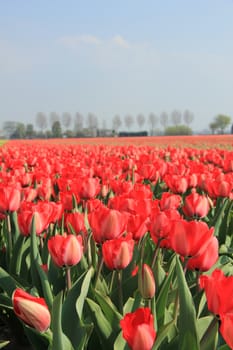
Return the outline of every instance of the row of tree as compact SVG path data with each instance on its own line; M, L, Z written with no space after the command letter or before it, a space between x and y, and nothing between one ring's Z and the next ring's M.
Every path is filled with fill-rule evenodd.
M102 125L100 127L97 116L91 112L85 117L80 113L76 113L73 117L69 112L63 113L60 117L57 113L53 112L48 116L44 113L38 112L35 118L35 128L33 123L26 124L10 121L5 122L3 126L3 133L6 138L35 138L84 137L107 136L111 136L118 135L120 129L123 130L126 128L128 133L132 133L131 129L136 122L140 131L145 131L145 123L149 125L149 135L187 135L192 134L192 130L190 126L194 118L193 113L186 109L183 113L175 109L169 116L168 113L164 112L159 116L154 113L150 113L147 118L141 113L136 116L135 117L129 114L125 115L122 119L119 115L115 115L111 121L111 128L107 129L105 120L102 121ZM215 117L213 122L209 126L212 133L223 133L227 127L231 122L231 117L221 114L220 114ZM160 123L163 128L163 132L156 126Z
M140 113L134 117L133 115L129 114L125 115L122 119L120 115L115 115L112 120L111 129L117 131L124 125L127 129L131 129L136 122L140 129L144 127L145 123L149 124L151 133L159 122L165 128L167 127L170 120L173 125L179 125L183 118L183 122L187 125L190 125L194 118L193 112L186 110L182 113L181 111L175 110L170 113L170 117L167 112L162 112L159 117L156 113L150 113L147 118L144 114ZM42 132L50 123L51 127L55 122L59 121L63 126L65 130L70 129L70 127L74 130L82 130L86 124L87 129L100 128L98 121L98 117L92 113L87 114L86 118L81 113L77 113L72 117L71 113L65 112L60 116L55 112L50 113L47 117L45 113L39 112L36 116L36 125ZM106 121L103 119L101 128L106 130ZM73 128L71 127L73 122Z
M100 124L97 116L93 113L88 113L86 117L82 113L77 113L72 116L70 112L65 112L60 115L54 111L48 115L42 112L37 113L35 119L35 127L32 123L27 124L10 121L5 122L3 126L3 132L6 137L12 138L59 137L63 136L68 137L72 137L99 136L106 136L117 135L120 129L124 131L125 127L129 133L132 128L136 123L141 132L145 128L145 123L149 129L149 135L161 134L158 126L160 123L164 130L165 131L170 122L176 127L183 122L188 127L194 119L193 113L186 109L183 113L177 110L173 110L170 115L163 111L159 116L155 113L151 113L146 117L142 112L135 116L128 114L123 117L117 114L111 119L111 126L107 128L106 120L102 120L101 125Z

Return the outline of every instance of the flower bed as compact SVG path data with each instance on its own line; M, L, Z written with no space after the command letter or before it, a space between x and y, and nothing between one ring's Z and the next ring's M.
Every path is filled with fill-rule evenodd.
M233 292L232 236L233 222L232 198L233 194L233 153L230 149L230 135L225 147L212 148L206 139L205 147L194 147L195 138L175 138L176 147L171 145L172 138L163 139L163 148L154 138L136 139L136 145L129 144L129 139L120 140L119 146L113 138L98 144L78 144L67 140L47 142L43 141L10 142L1 148L0 197L0 309L2 322L12 326L19 344L24 335L33 348L40 350L89 349L138 349L142 350L159 349L225 350L233 347L233 338L231 334L233 309L231 296Z

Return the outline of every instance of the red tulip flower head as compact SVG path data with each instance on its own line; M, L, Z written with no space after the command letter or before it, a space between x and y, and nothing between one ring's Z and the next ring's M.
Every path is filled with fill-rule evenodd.
M39 297L35 297L19 288L14 291L12 298L13 308L16 315L24 322L29 326L34 328L40 332L44 332L50 327L51 318L49 310L46 304L44 299Z
M70 233L72 233L72 229L76 234L79 234L81 232L86 232L85 224L84 219L84 214L79 212L75 212L71 213L68 213L65 219L65 223L68 231Z
M170 237L171 248L177 253L184 257L190 257L201 254L205 250L212 239L213 238L214 228L209 228L205 222L199 221L187 221L182 219L180 220L173 220Z
M123 332L123 337L127 342L131 350L151 350L153 346L156 337L156 333L154 327L154 318L149 308L145 307L146 308L139 308L135 311L131 313L127 313L124 317L120 322L121 327Z
M127 213L112 209L109 209L105 207L102 207L97 210L90 213L88 216L89 223L92 230L94 239L97 243L101 243L107 240L117 238L123 235L126 230L128 218L128 214Z
M186 197L184 202L183 211L187 216L192 216L205 217L208 213L210 209L210 206L208 198L206 196L198 194L195 190L192 193Z
M208 271L217 261L219 256L218 251L219 253L219 245L218 240L217 238L213 236L211 240L210 238L209 244L206 247L206 248L202 253L192 257L188 259L187 268L190 270L198 270L204 272L204 271Z
M233 291L233 276L225 276L222 270L215 269L210 276L206 275L202 275L200 278L200 287L204 288L207 300L208 309L214 314L219 315L220 319L220 332L222 336L231 349L233 349L233 339L232 335L233 319L233 297L232 299Z
M68 266L72 266L78 264L82 257L83 253L83 247L82 238L81 236L77 236L70 234L69 235L65 234L63 235L58 235L51 237L48 241L48 249L54 263L59 267Z
M200 278L200 287L204 289L206 294L208 309L213 313L217 315L223 315L227 313L233 314L233 297L232 299L233 291L233 276L225 276L222 270L216 268L211 275L202 275Z
M16 211L19 209L21 198L21 193L19 189L15 186L11 186L3 185L3 183L0 187L0 211L3 212L9 211L11 212Z
M105 241L102 246L103 259L107 267L112 270L113 269L123 269L128 266L132 259L133 255L134 245L134 241L131 237L131 235L127 236Z

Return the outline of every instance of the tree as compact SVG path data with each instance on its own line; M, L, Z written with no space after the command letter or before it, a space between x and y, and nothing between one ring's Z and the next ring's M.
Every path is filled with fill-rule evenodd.
M194 116L192 112L187 109L186 109L183 114L183 119L186 125L190 125L192 122L194 118Z
M26 129L24 123L19 122L19 124L18 122L16 128L14 132L11 136L11 138L17 139L21 139L25 138L26 133Z
M71 114L67 112L64 112L62 115L62 123L66 130L67 129L68 129L71 123L72 119Z
M31 139L32 138L35 136L35 132L34 129L33 124L27 124L26 127L26 131L25 133L27 138Z
M160 122L163 127L166 128L168 123L168 118L169 120L167 112L162 112L160 116Z
M124 121L127 128L130 129L134 123L134 120L132 115L128 114L124 117Z
M60 138L62 135L62 130L61 126L60 121L54 121L54 122L51 129L52 131L52 136L56 138Z
M3 132L6 138L11 138L12 134L13 135L17 128L17 125L18 123L14 121L7 121L3 123Z
M231 122L231 117L226 115L220 114L219 114L214 118L214 122L212 122L216 125L216 129L220 131L220 133L224 133L224 131L226 128Z
M97 133L98 121L97 117L96 115L92 113L88 113L87 118L87 125L90 131L92 136L95 137Z
M136 119L137 121L137 125L138 123L139 128L143 128L142 127L145 123L145 117L141 112L140 114L138 114Z
M112 124L113 128L114 131L117 132L118 132L119 129L122 123L121 119L119 115L115 115L113 118Z
M47 119L46 115L42 112L38 112L36 116L36 125L41 131L42 133L43 131L47 126Z
M59 121L59 115L55 112L51 112L50 115L50 121L51 129L54 123L55 122Z
M172 111L171 116L172 123L176 126L180 124L181 120L181 112L177 110L173 110L175 111Z
M151 131L151 135L153 135L155 127L158 121L158 116L153 113L150 113L148 117L148 121Z
M217 132L218 127L216 123L214 122L213 122L209 124L209 128L211 129L212 134L215 134L216 130Z
M83 123L84 119L82 114L78 112L75 114L74 123L74 129L76 133L79 132L81 132L83 129Z
M173 136L178 135L192 135L192 129L186 125L175 125L177 126L172 126L166 127L165 131L164 132L165 135Z

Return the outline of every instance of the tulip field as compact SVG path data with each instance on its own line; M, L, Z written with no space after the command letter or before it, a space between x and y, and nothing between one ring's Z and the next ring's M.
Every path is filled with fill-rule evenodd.
M75 350L233 350L233 135L214 135L207 136L43 140L7 141L0 147L0 323L1 327L0 338L0 349Z

